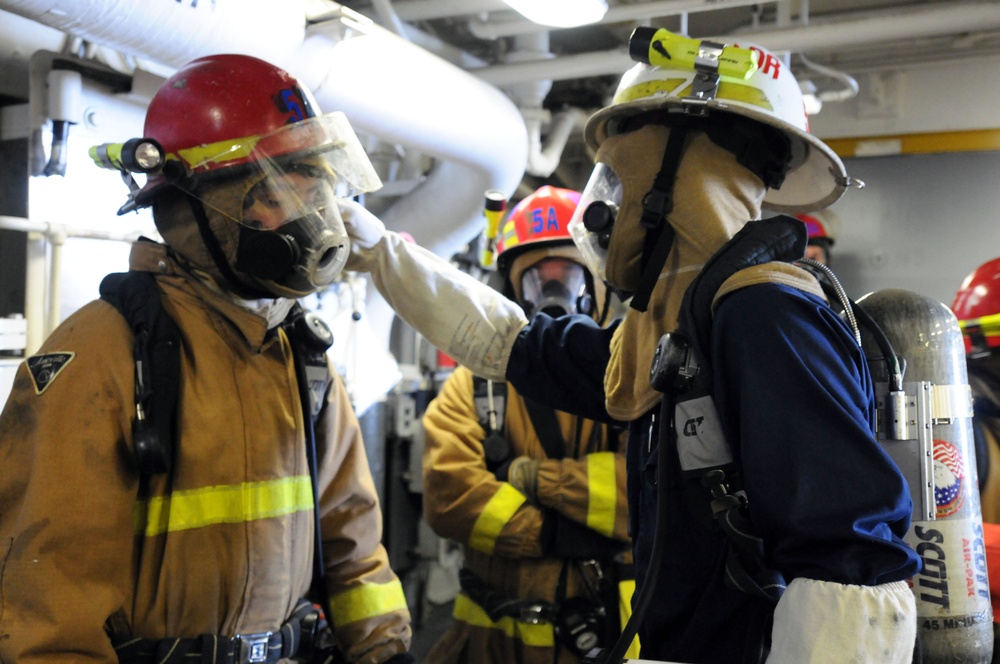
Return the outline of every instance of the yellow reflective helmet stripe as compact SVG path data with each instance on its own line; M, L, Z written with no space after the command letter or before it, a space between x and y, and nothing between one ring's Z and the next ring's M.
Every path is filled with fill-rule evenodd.
M617 93L614 100L616 104L639 100L661 94L671 97L684 98L692 94L692 82L694 75L689 78L670 78L646 81L632 86ZM759 107L774 112L774 107L764 91L753 86L735 82L722 80L715 98L720 101L736 101Z
M494 623L485 611L463 593L459 593L456 597L453 613L455 619L476 627L501 630L508 638L518 639L528 646L543 647L552 647L556 644L553 626L549 623L541 623L535 624L518 621L511 617L504 617Z
M517 233L516 225L513 219L509 219L504 225L501 233L502 237L502 245L507 249L516 246L521 243Z
M473 526L469 544L474 549L492 555L497 538L502 530L525 501L526 497L511 485L507 483L502 483L499 489L486 505Z
M169 495L138 501L135 510L135 531L148 537L168 532L193 529L220 523L241 523L309 510L313 508L311 481L309 475L304 475L259 482L248 482L235 485L214 486L191 490L176 491Z
M634 579L626 579L619 582L619 613L620 625L624 628L628 621L632 613L632 604L631 600L634 593L636 584ZM627 658L639 658L640 644L638 635L636 635L625 654Z
M334 625L343 625L384 615L396 611L402 611L407 609L406 599L400 581L396 579L386 583L365 583L338 594L330 598L330 607Z
M615 454L611 452L603 452L587 455L588 490L589 494L587 516L587 527L609 537L613 536L615 523L617 495Z
M990 314L979 318L959 321L959 326L964 332L970 328L979 328L985 336L995 336L1000 334L1000 314Z
M177 150L177 156L191 168L199 168L209 162L224 163L230 161L244 159L252 153L259 141L260 136L249 136Z

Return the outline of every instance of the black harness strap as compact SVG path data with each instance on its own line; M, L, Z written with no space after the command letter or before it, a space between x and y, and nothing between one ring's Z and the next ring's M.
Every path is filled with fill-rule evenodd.
M563 459L566 455L566 446L556 414L554 410L526 398L524 402L534 429L548 458L553 459Z
M110 273L103 279L99 288L101 298L113 305L128 322L134 336L133 353L135 364L135 409L132 434L137 464L142 476L169 472L172 466L174 446L177 442L176 416L180 379L180 331L172 319L163 312L160 293L153 274L145 272Z
M314 600L323 607L328 624L333 626L328 593L326 589L318 481L318 459L314 421L323 407L323 399L331 382L325 352L333 343L332 333L323 321L296 304L282 325L291 343L300 400L303 409L307 460L309 467L314 508L314 534L313 541L314 555L311 591ZM316 368L323 372L328 382L318 386L311 385L311 375L316 375Z
M544 600L532 599L511 598L495 591L488 584L466 568L462 568L459 572L460 586L467 596L484 610L493 622L498 622L505 617L510 617L525 622L537 622L541 621L555 623L558 616L558 606Z
M652 188L644 197L641 225L648 230L642 256L642 273L640 280L629 306L639 311L645 311L648 305L649 299L665 263L674 239L675 233L667 218L673 207L673 191L677 173L686 141L688 124L686 118L677 118L671 127L660 168Z

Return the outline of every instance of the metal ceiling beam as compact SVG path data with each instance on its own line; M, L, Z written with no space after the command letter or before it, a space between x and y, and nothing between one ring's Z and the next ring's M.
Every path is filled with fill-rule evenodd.
M718 40L744 39L774 51L813 52L831 51L859 45L884 44L888 47L895 42L919 38L1000 29L1000 5L996 1L973 1L942 4L938 7L921 6L916 8L867 13L846 19L822 21L812 20L809 25L798 25L786 28L747 31L736 34L710 36ZM470 70L473 74L497 86L539 80L565 80L612 74L621 74L633 64L623 47L619 49L564 56L550 59L503 64Z

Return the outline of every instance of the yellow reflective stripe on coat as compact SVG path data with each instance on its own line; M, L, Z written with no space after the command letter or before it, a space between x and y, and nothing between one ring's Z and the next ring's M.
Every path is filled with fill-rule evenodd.
M588 488L589 495L587 517L587 527L609 537L613 536L615 524L617 491L615 456L611 451L591 454L587 456Z
M169 495L138 501L136 507L136 532L151 536L169 532L192 529L220 523L240 523L280 516L313 509L311 481L308 475L258 482L248 482L237 485L214 486L191 490L176 491Z
M453 613L455 619L476 627L502 630L507 637L517 639L529 646L542 647L554 647L555 639L553 626L548 623L541 623L535 624L518 621L511 617L503 617L497 622L493 622L485 611L463 593L459 593L456 597Z
M503 528L510 520L527 498L511 485L507 483L502 483L499 489L489 501L474 524L470 538L469 545L474 549L492 555L498 537Z
M626 625L632 613L632 605L631 600L634 593L636 584L634 579L628 579L619 582L619 617L622 628ZM640 653L640 646L638 634L636 635L625 654L626 658L638 658Z
M396 611L408 610L406 599L399 579L382 584L376 583L366 583L348 590L330 598L330 608L333 618L334 625L343 625L384 615Z

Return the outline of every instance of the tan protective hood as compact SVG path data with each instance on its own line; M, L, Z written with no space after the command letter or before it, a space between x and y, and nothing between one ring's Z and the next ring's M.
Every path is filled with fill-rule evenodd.
M623 421L633 421L652 408L662 395L649 385L650 363L660 336L676 329L680 305L685 291L709 258L750 220L759 218L765 187L758 177L739 164L731 153L714 144L702 132L694 132L681 159L673 192L674 204L669 219L676 236L657 284L652 291L648 311L642 312L630 309L612 339L611 357L605 377L606 406L610 416ZM651 187L660 166L670 128L658 125L649 125L636 131L608 138L598 151L596 159L611 166L622 180L623 200L608 256L608 280L622 287L638 278L644 230L639 225L643 197Z
M154 220L157 228L166 243L188 268L207 274L217 283L223 285L228 283L212 258L202 238L187 194L179 190L159 196L154 202ZM202 191L192 194L203 202L210 229L217 240L229 266L235 271L239 226L234 220L241 218L242 203L246 195L258 180L247 178L238 178L216 183ZM246 276L247 284L253 283L250 277Z

